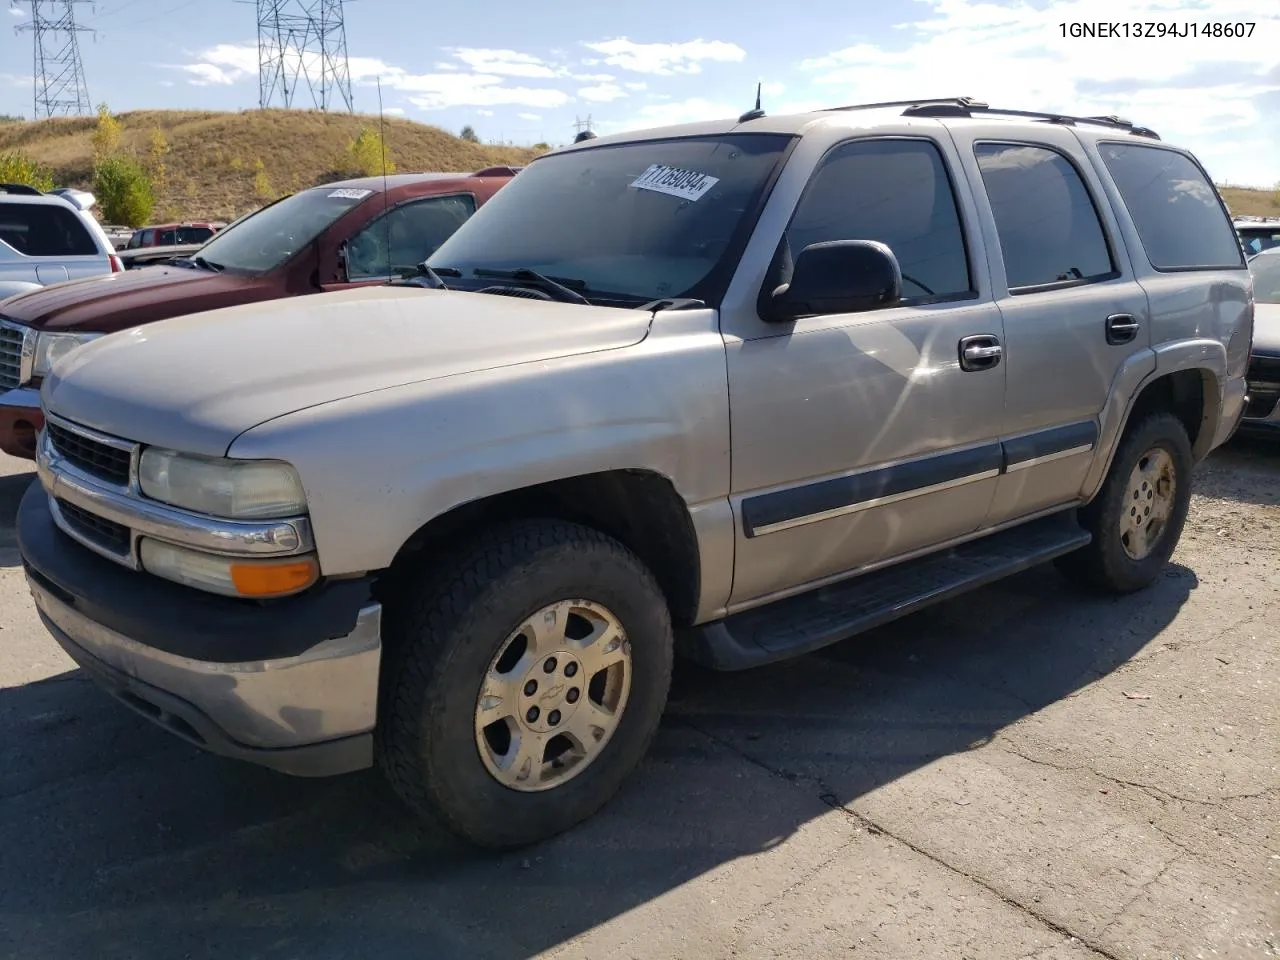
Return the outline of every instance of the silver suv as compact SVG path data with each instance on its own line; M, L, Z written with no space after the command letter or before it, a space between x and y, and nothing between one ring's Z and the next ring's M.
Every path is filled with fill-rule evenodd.
M120 272L123 268L109 239L90 211L94 203L93 194L70 189L47 194L25 185L0 184L0 299L67 280Z
M967 99L945 99L711 122L591 139L537 159L436 251L413 278L306 302L284 300L178 318L102 338L63 357L46 380L39 478L20 504L17 533L35 604L55 637L108 691L193 744L300 775L330 775L378 764L405 800L475 843L503 848L549 837L599 810L641 760L662 715L675 654L730 671L795 657L1044 561L1082 583L1122 595L1160 578L1188 516L1193 465L1233 434L1244 408L1253 314L1251 277L1224 204L1193 156L1122 120L1001 111Z

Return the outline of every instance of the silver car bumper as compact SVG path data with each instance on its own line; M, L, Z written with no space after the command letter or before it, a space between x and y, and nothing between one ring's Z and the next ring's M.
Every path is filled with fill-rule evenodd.
M124 703L188 741L218 754L260 764L297 776L329 776L371 766L381 648L381 606L373 602L362 609L350 634L327 640L299 656L255 662L217 663L188 659L143 645L84 616L29 576L28 582L41 618L56 640L87 673Z

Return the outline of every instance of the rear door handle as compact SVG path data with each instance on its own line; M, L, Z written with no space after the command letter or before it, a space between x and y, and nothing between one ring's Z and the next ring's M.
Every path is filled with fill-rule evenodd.
M1003 353L1003 347L994 335L973 335L961 339L959 343L959 354L961 370L973 372L991 369L998 365Z
M1115 345L1127 343L1133 341L1139 329L1140 325L1134 316L1129 314L1114 314L1106 317L1106 339L1108 344Z

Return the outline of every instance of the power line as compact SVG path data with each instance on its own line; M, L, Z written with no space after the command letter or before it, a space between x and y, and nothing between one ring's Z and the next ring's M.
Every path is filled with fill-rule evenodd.
M33 98L35 119L64 115L88 115L92 112L79 45L79 34L85 32L94 33L90 28L78 25L75 20L75 5L87 0L29 0L32 11L32 20L17 27L18 32L31 32L33 36Z

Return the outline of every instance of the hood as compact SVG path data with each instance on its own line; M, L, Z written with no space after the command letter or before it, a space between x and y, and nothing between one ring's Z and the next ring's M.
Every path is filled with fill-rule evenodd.
M4 300L4 317L40 330L84 332L109 332L195 310L207 310L251 301L279 294L257 279L173 266L160 265L64 282Z
M1264 353L1270 356L1280 357L1280 303L1255 303L1254 315L1253 352Z
M496 295L381 286L269 302L179 317L113 334L78 348L58 362L42 387L42 399L52 412L113 435L193 453L221 456L240 433L265 421L315 405L406 384L512 365L628 346L645 339L652 316L649 311L548 302Z

